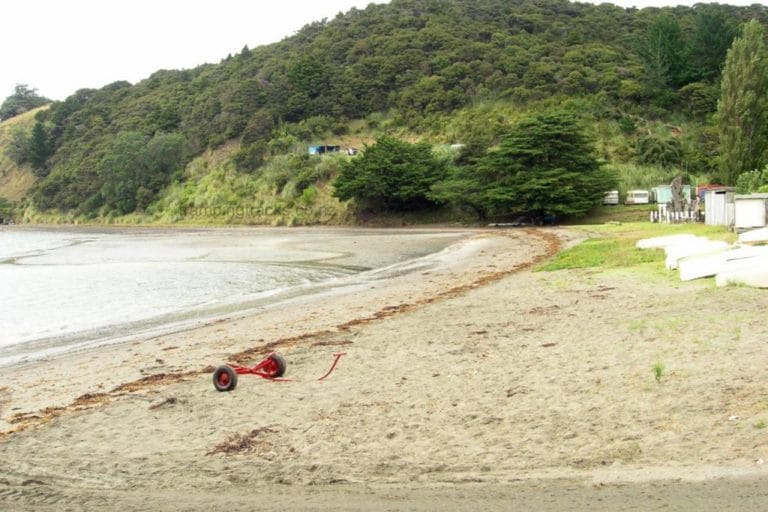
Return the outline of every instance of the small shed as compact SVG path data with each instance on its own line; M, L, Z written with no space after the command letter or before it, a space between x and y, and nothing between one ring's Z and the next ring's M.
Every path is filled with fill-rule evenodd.
M313 155L320 155L328 153L335 153L341 151L341 146L333 145L329 145L310 145L308 148L308 154Z
M755 193L757 194L737 195L734 196L735 209L734 226L737 229L749 229L765 227L768 220L768 193Z
M731 226L734 224L735 210L734 200L735 194L735 189L731 187L723 187L719 188L714 188L707 190L705 205L705 224L710 225L718 225Z
M696 195L700 201L705 202L708 194L710 191L715 190L726 188L725 185L717 184L712 184L706 183L708 184L700 184L696 186Z

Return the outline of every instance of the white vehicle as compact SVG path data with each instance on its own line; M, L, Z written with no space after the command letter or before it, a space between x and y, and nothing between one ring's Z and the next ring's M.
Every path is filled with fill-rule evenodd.
M632 204L650 204L650 192L646 190L631 190L627 192L625 204L629 205Z
M606 191L603 200L604 205L619 205L619 190L612 190L610 191Z

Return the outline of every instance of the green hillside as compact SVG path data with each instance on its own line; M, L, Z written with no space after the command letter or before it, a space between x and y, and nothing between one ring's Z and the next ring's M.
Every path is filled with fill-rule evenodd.
M23 199L36 180L31 167L28 163L18 164L12 157L12 148L14 147L15 133L30 133L35 123L35 116L40 112L44 111L49 107L45 106L18 115L0 123L0 173L0 202L9 202L16 203Z
M36 116L44 160L34 171L40 177L21 206L27 220L106 220L112 222L340 223L354 221L352 206L333 197L333 181L347 157L343 154L319 157L306 154L309 143L359 148L385 133L404 140L426 142L437 148L462 143L466 158L497 144L510 125L531 112L566 111L578 117L596 143L597 156L618 173L621 189L654 185L682 172L690 183L716 178L717 135L712 117L719 97L720 75L727 51L742 24L753 18L768 23L768 7L711 5L640 10L555 0L395 0L307 25L295 35L280 42L227 56L219 63L182 71L163 70L134 85L121 81L97 90L81 90ZM435 215L459 215L455 210ZM7 188L0 180L0 197Z

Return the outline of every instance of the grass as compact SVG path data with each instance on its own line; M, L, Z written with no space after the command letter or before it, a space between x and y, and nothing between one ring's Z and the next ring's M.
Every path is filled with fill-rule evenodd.
M551 271L580 268L601 268L605 269L633 267L648 263L662 262L665 254L660 250L640 250L635 247L636 242L641 239L676 234L687 233L730 242L734 242L737 236L723 227L698 224L679 224L673 225L639 222L637 223L615 224L596 226L581 226L589 238L576 246L561 252L552 260L538 267L538 271Z
M597 208L590 212L588 216L578 220L578 225L604 224L608 222L619 222L624 223L648 221L650 216L650 211L656 211L657 207L654 203L647 205L605 205Z
M627 267L649 262L663 261L663 253L659 251L642 251L635 249L633 244L619 239L603 238L591 238L572 248L557 255L554 260L540 267L539 270L551 271L556 270L579 268L592 268L596 267L605 268Z
M657 361L653 366L653 372L655 379L657 383L660 383L664 373L665 369L665 367L663 363L659 361Z
M37 180L28 164L19 166L5 153L5 149L10 145L12 130L19 128L30 132L35 122L35 114L50 107L46 105L14 117L0 123L0 196L12 202L16 202L22 199L30 188Z

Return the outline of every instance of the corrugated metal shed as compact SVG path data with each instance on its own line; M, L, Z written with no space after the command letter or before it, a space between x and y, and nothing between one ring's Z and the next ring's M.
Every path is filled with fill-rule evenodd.
M705 224L710 225L717 225L732 226L734 223L735 212L734 197L735 193L733 188L729 187L725 187L717 189L710 189L706 195L705 210Z

